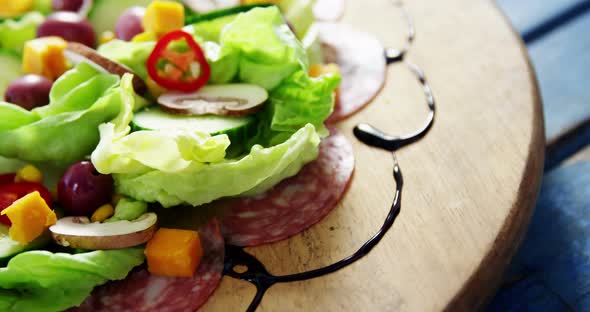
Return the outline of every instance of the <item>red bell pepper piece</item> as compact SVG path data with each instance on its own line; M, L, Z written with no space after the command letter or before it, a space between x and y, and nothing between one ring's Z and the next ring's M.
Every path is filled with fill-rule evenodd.
M166 34L159 39L154 49L148 58L146 64L148 73L154 82L167 89L185 92L192 92L196 91L208 82L210 75L210 67L206 60L204 53L200 46L194 40L191 35L181 30L176 30ZM184 39L189 49L187 52L180 52L167 50L171 43ZM167 66L173 66L173 69L167 71L158 67L161 61L165 61ZM198 74L195 78L191 68L193 63L198 64L199 68Z

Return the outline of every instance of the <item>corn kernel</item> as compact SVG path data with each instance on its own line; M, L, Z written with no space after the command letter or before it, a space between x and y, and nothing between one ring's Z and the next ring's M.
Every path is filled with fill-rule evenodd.
M99 44L104 44L109 42L115 39L115 34L111 31L106 31L102 33L99 38Z
M15 177L15 182L26 182L37 183L39 184L43 182L43 175L41 171L34 166L32 165L26 165L18 170Z
M134 36L131 41L136 43L145 42L157 41L158 40L158 36L153 32L143 32Z
M114 213L114 209L112 205L110 204L105 204L100 207L92 214L91 218L91 222L102 222L113 215Z

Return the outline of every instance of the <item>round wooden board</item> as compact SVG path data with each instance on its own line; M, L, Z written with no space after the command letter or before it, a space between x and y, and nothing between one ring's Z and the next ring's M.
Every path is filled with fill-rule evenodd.
M451 0L447 1L412 0L405 4L416 25L416 39L406 59L423 67L435 94L438 111L434 127L425 139L400 150L397 154L405 179L401 214L393 228L379 245L366 257L339 272L309 281L275 285L265 295L258 311L398 311L477 310L495 290L526 229L537 195L542 171L544 142L541 106L535 80L522 44L492 1ZM353 143L357 162L352 185L340 205L319 224L286 241L249 249L273 274L287 274L315 268L334 262L352 253L381 227L393 198L392 159L390 153L363 145L352 136L352 129L358 122L367 122L392 134L403 134L418 128L423 122L427 112L422 91L410 71L401 63L390 66L386 86L370 106L338 126ZM406 29L399 10L386 0L349 1L343 22L373 33L387 46L398 47L403 46ZM225 276L219 288L202 309L206 311L245 311L256 291L253 285Z

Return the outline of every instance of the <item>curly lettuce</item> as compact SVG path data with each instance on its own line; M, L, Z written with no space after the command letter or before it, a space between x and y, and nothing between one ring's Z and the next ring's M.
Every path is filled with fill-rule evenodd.
M8 19L0 23L0 47L6 49L12 50L22 54L25 42L36 38L37 29L44 20L44 16L37 12L32 12L25 15L21 18L17 20L15 19Z
M9 158L16 158L27 162L44 163L60 166L65 166L83 158L91 153L98 143L99 139L98 125L113 119L119 112L123 98L119 76L99 72L88 64L82 63L66 73L55 82L50 94L50 104L30 111L24 110L13 104L0 102L0 117L3 121L0 125L0 155ZM138 106L145 104L140 101L135 101Z
M111 280L119 280L125 278L130 270L144 261L143 247L136 247L124 249L95 251L77 254L55 253L44 251L29 251L20 254L11 259L6 267L0 268L0 311L59 311L81 304L90 294L94 287L105 283Z

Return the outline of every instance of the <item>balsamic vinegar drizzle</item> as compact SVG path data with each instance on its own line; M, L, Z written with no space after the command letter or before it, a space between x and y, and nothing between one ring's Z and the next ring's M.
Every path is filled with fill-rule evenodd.
M256 295L246 311L254 311L259 305L266 290L274 284L307 280L322 276L339 270L355 262L368 254L381 240L394 223L401 210L401 199L403 184L403 178L401 170L398 164L396 156L392 153L394 162L393 175L396 185L395 195L392 205L383 225L377 233L366 242L355 252L351 255L335 263L316 269L304 272L286 275L276 276L269 273L261 262L242 248L230 245L226 245L226 255L224 267L224 274L239 279L247 281L255 285L257 289ZM247 271L241 271L237 268L241 266L247 267Z
M403 60L406 54L413 42L415 38L415 29L413 20L411 16L404 6L402 1L392 0L391 2L393 6L397 7L400 11L406 23L407 28L406 41L404 48L400 49L391 48L386 48L384 52L386 63L391 64Z
M416 65L408 62L404 62L413 72L421 85L426 98L426 102L429 109L429 113L426 121L422 128L410 134L401 136L395 136L389 135L374 127L368 124L364 123L359 124L354 128L353 132L357 139L368 145L381 148L390 151L394 151L400 148L415 142L419 140L426 135L431 128L434 122L435 112L435 100L431 89L422 70Z
M259 305L266 291L274 284L308 280L335 272L353 263L367 255L382 239L393 225L401 210L401 201L403 185L403 178L401 170L394 152L400 148L420 140L428 133L434 123L435 115L435 98L422 70L417 66L408 62L404 62L415 75L421 85L425 95L429 111L426 123L422 128L411 134L400 136L393 136L385 133L366 123L361 123L354 128L353 132L357 139L370 146L377 147L392 152L393 160L393 177L396 185L393 203L381 228L355 252L347 257L330 265L308 271L293 274L276 276L268 272L263 263L240 247L226 244L223 274L231 277L249 282L256 286L257 292L247 310L248 312L255 311ZM392 0L392 4L400 8L408 26L407 40L406 47L400 50L391 48L386 48L384 53L387 64L403 61L407 51L416 36L412 19L400 1Z

